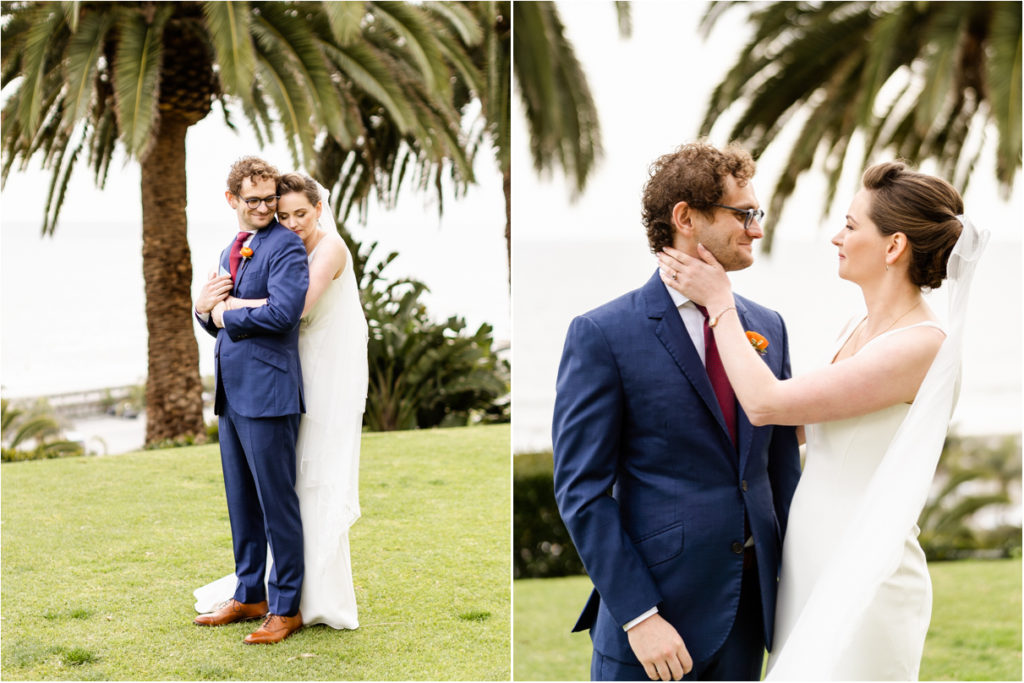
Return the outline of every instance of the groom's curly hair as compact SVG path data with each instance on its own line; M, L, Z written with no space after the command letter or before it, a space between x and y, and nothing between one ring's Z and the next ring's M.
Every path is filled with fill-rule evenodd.
M648 179L643 189L642 204L642 221L645 227L652 253L657 253L673 243L672 209L678 202L685 201L692 209L705 213L712 209L712 204L719 202L724 194L724 181L730 174L743 186L752 178L756 170L756 164L748 151L732 143L721 150L703 141L681 145L673 152L660 157L650 166Z
M239 195L244 179L248 178L253 182L263 179L268 179L277 183L280 174L275 167L261 158L253 156L246 156L239 159L232 165L227 178L227 188L232 194Z

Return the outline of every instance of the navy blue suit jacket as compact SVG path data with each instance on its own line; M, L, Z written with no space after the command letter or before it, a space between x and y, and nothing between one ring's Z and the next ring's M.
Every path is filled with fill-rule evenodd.
M275 220L255 233L250 245L253 255L239 264L232 293L236 298L268 298L265 306L224 311L224 329L217 328L211 320L199 323L216 338L215 351L217 386L216 414L223 415L225 397L236 412L245 417L276 417L305 412L298 346L298 328L308 287L308 271L307 254L300 238ZM223 272L228 270L229 245L221 254L220 263Z
M743 567L744 517L747 513L755 543L766 644L771 647L779 563L789 504L801 470L794 427L753 427L741 409L737 412L738 454L728 435L705 368L657 271L646 285L574 319L568 331L558 375L553 427L555 495L563 518L595 588L574 630L590 629L596 651L625 663L636 661L622 626L653 606L678 630L695 662L711 658L729 634L739 602ZM770 341L764 361L780 379L790 375L786 326L777 313L736 295L736 307L745 329L759 332Z

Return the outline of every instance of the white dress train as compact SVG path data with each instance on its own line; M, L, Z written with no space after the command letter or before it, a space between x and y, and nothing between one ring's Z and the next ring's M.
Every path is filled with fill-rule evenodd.
M340 276L332 280L311 311L301 320L299 339L306 412L301 418L297 444L297 491L303 530L305 567L300 606L304 624L324 624L337 629L358 628L357 610L351 569L348 530L360 515L358 480L361 428L368 382L367 349L367 325L361 305L350 254L346 246L346 266ZM237 579L232 573L194 591L197 611L205 614L233 596ZM311 264L320 245L308 257ZM324 239L341 239L330 233Z

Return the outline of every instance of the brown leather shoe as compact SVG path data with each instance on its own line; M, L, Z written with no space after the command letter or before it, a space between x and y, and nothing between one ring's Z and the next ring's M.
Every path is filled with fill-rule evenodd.
M267 644L278 643L302 627L303 626L301 611L294 616L285 616L273 614L269 614L259 628L244 639L245 644Z
M204 626L220 626L240 621L258 619L264 617L268 611L268 605L267 601L256 603L242 603L232 598L220 609L210 613L201 615L194 619L194 623Z

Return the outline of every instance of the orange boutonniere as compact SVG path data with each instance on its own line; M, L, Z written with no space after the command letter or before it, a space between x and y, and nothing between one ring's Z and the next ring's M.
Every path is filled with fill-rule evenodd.
M759 333L747 330L746 335L753 348L762 356L766 354L769 343L767 339Z
M246 246L240 249L240 254L244 259L248 259L253 256L254 252L250 247Z

